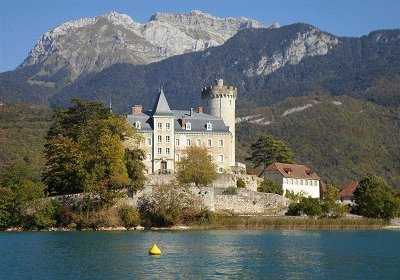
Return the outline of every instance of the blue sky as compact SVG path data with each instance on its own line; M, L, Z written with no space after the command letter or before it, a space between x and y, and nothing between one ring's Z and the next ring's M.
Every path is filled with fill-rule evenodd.
M0 72L15 69L24 59L43 33L68 20L105 14L109 11L128 14L137 22L144 23L157 11L174 13L198 10L220 17L246 17L255 19L264 24L276 22L283 25L299 22L311 24L320 29L338 36L360 36L365 35L374 30L400 28L400 0L257 0L62 0L0 0Z

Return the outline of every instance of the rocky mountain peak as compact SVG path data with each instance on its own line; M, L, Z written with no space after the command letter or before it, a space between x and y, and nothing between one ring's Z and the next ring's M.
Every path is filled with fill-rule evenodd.
M68 21L43 34L19 68L35 65L40 67L38 73L31 78L29 82L53 86L57 84L74 81L78 76L97 71L116 63L146 64L159 61L168 57L188 52L204 50L209 47L221 45L240 30L252 27L264 27L260 23L254 20L245 18L220 18L198 11L194 11L185 14L155 13L147 23L143 24L137 23L129 15L112 12L99 16ZM52 77L57 76L56 80Z

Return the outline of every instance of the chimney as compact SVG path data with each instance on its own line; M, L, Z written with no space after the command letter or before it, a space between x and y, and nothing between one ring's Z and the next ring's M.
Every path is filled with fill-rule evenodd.
M193 108L190 108L190 116L193 116L194 110Z
M134 107L132 107L132 113L133 115L138 114L142 112L142 105L134 105Z
M187 117L183 116L181 118L181 124L182 128L185 128L186 124L186 118Z
M198 113L203 113L203 107L198 107Z

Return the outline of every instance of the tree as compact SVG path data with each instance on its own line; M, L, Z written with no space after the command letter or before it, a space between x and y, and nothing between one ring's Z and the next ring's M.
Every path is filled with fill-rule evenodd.
M282 186L279 185L276 181L270 180L263 180L265 181L261 182L260 187L257 188L257 191L262 192L269 193L273 193L281 195L283 195L283 191Z
M125 149L125 158L126 166L129 178L133 181L130 187L130 191L134 193L144 188L144 184L146 179L144 174L145 168L143 161L145 157L143 150L136 148L132 149Z
M326 191L322 200L321 200L323 212L324 216L330 217L337 218L341 217L343 215L344 211L343 207L339 204L338 205L337 201L339 197L339 189L336 187L332 185L327 185L326 190Z
M388 184L384 179L373 174L369 174L360 180L357 187L354 192L354 198L357 205L357 212L362 215L366 217L388 219L390 219L398 215L399 209L399 201L397 200L393 191Z
M125 118L113 114L100 102L88 102L80 100L73 100L74 106L69 108L56 110L53 118L53 122L47 134L45 149L47 161L44 176L44 180L48 187L48 191L53 194L66 194L82 192L90 192L97 189L101 185L105 186L111 178L116 177L128 180L128 176L125 159L125 150L122 142L126 137L132 135Z
M251 145L252 155L246 160L251 160L255 168L262 166L263 170L269 165L275 162L288 163L293 163L293 155L291 150L283 141L277 140L272 137L268 135L262 135L256 142Z
M186 148L186 155L178 164L178 181L184 184L194 183L197 186L205 186L211 183L216 179L218 175L216 169L217 167L209 156L206 149L199 147L194 146Z

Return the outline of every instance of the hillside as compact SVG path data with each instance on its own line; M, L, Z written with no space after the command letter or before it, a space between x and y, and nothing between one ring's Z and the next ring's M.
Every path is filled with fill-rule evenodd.
M371 172L383 177L394 187L400 188L400 106L395 110L386 108L371 102L359 100L345 96L338 96L320 95L304 97L290 98L271 107L240 111L237 126L237 160L245 162L244 158L250 154L250 146L258 137L262 133L270 134L282 140L290 146L294 153L296 161L307 165L318 173L325 182L343 186L349 181L359 181L366 173ZM251 166L250 162L245 163Z
M13 160L22 159L32 164L40 169L44 163L43 147L45 142L45 136L49 127L52 114L52 110L49 108L35 105L21 104L14 103L0 106L0 169Z

